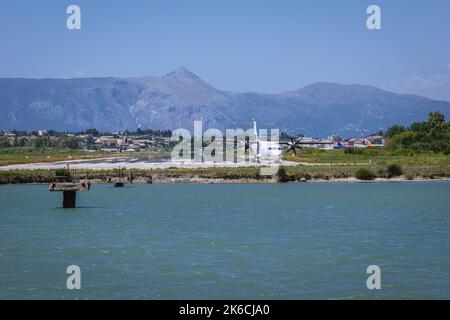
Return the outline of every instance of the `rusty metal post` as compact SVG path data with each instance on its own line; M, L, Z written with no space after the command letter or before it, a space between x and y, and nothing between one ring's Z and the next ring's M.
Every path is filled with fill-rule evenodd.
M75 208L76 206L76 191L64 191L63 194L63 208Z

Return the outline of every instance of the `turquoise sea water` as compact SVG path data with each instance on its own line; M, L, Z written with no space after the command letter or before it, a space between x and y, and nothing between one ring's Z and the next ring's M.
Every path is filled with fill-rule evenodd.
M120 189L96 184L89 192L78 193L77 209L61 210L62 194L49 192L45 185L0 186L0 299L58 298L71 299L135 298L146 299L302 299L318 298L341 299L376 298L450 298L450 182L411 183L334 184L164 185L133 185ZM381 269L382 290L368 290L366 286L366 267L377 264ZM66 267L77 264L81 269L81 290L66 290Z

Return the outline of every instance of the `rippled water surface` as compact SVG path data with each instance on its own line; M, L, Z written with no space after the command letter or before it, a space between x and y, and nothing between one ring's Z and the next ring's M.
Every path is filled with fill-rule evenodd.
M390 184L284 184L218 185L129 185L122 189L96 185L88 192L78 193L77 209L61 210L62 194L49 192L45 185L0 186L0 298L71 298L215 299L392 298L450 298L450 182L418 182ZM82 289L77 291L66 290L66 267L77 264L81 269ZM366 286L366 268L370 265L380 265L382 289L369 291Z

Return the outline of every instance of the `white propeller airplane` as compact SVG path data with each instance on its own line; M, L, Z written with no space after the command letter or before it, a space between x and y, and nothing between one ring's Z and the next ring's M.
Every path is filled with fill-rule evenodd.
M283 145L288 147L286 152L293 151L293 154L296 155L296 148L300 148L303 144L305 146L312 145L316 145L320 144L329 146L330 142L320 141L305 141L301 139L297 139L291 138L291 141L268 141L266 137L264 139L260 139L257 128L257 122L253 119L251 123L253 127L252 135L249 139L245 141L245 150L250 150L255 157L257 161L261 159L278 160L282 158L283 152ZM273 125L273 123L263 123L259 122L260 124L269 125Z
M270 141L266 138L262 140L258 134L257 126L257 122L253 119L251 122L253 130L252 131L252 135L245 143L245 149L250 151L255 157L257 161L261 159L269 159L271 160L276 159L280 159L283 153L281 144L277 141ZM272 125L274 123L259 123L262 124Z

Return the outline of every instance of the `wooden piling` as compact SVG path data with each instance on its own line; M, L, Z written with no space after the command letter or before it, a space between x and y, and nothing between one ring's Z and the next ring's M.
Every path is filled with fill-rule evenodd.
M118 178L115 179L114 184L115 187L121 188L125 186L125 180L123 172L124 169L119 167L118 170Z

